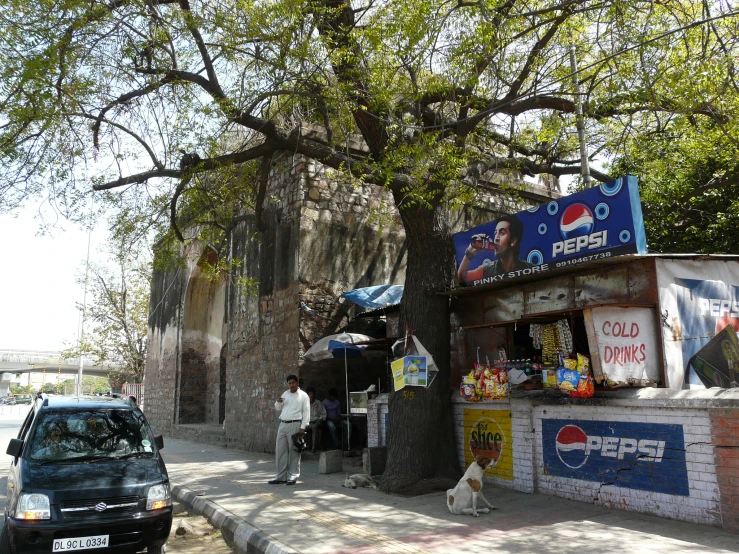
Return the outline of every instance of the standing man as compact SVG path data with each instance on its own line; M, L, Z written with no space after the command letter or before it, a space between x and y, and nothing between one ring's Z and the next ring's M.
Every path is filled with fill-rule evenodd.
M278 484L295 485L300 473L300 460L301 454L293 447L292 436L297 433L302 437L309 423L310 413L310 403L308 395L298 388L298 377L292 374L287 376L288 388L275 403L275 409L280 411L280 424L278 430L276 442L276 462L277 472L275 478L267 483L272 484Z
M311 453L315 453L317 447L320 448L322 435L322 431L321 427L326 419L326 411L322 403L316 399L316 390L312 387L308 387L307 392L310 402L310 422L308 428L311 432Z

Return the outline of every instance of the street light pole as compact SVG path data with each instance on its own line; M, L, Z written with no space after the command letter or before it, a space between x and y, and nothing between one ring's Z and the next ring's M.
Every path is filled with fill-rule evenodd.
M589 167L589 162L582 108L582 100L580 90L577 65L575 47L571 45L570 52L570 57L575 97L576 123L580 148L581 164L581 173L585 187L590 189L591 185L591 179Z
M90 252L92 223L92 219L90 218L88 233L88 240L83 293L82 313L81 315L79 339L79 365L77 382L76 387L76 395L80 397L83 393L82 388L82 384L84 364L84 358L82 349L84 334L84 328L86 313L86 302L88 282ZM92 215L93 201L91 198L90 205L90 215Z

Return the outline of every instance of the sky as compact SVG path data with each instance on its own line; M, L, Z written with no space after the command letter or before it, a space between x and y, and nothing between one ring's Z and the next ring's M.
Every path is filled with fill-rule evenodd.
M82 301L82 286L76 283L76 276L83 274L88 242L88 231L66 221L61 221L46 235L40 236L39 202L30 203L14 215L0 214L0 233L2 248L0 267L0 349L50 350L57 351L72 346L77 339L79 323L79 313L74 303ZM91 234L90 262L105 262L108 256L101 252L107 235L107 227L99 222Z

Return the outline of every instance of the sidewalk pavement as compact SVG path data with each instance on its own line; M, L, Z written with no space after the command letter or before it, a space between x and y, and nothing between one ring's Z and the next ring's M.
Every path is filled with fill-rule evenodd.
M188 505L193 511L207 516L238 552L368 554L378 552L414 554L493 551L497 554L514 553L621 554L625 552L686 554L739 552L739 536L711 526L699 525L601 507L540 494L528 494L486 486L484 495L499 509L476 518L448 513L443 492L416 497L389 495L370 489L346 489L342 487L345 473L319 475L317 457L303 459L300 478L296 486L268 485L267 481L274 477L274 455L253 453L167 438L163 452L176 499ZM360 458L344 458L344 470L350 473L361 473Z

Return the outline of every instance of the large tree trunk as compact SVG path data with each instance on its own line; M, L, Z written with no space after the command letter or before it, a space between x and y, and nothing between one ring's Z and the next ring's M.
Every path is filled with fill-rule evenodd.
M461 474L455 446L449 384L450 365L449 297L437 294L450 288L452 272L452 244L445 210L437 206L433 209L419 205L400 211L408 242L408 252L405 287L401 308L400 335L403 335L406 322L433 357L440 370L431 388L409 387L390 395L389 416L388 459L380 487L384 491L411 494L420 494L451 487Z

